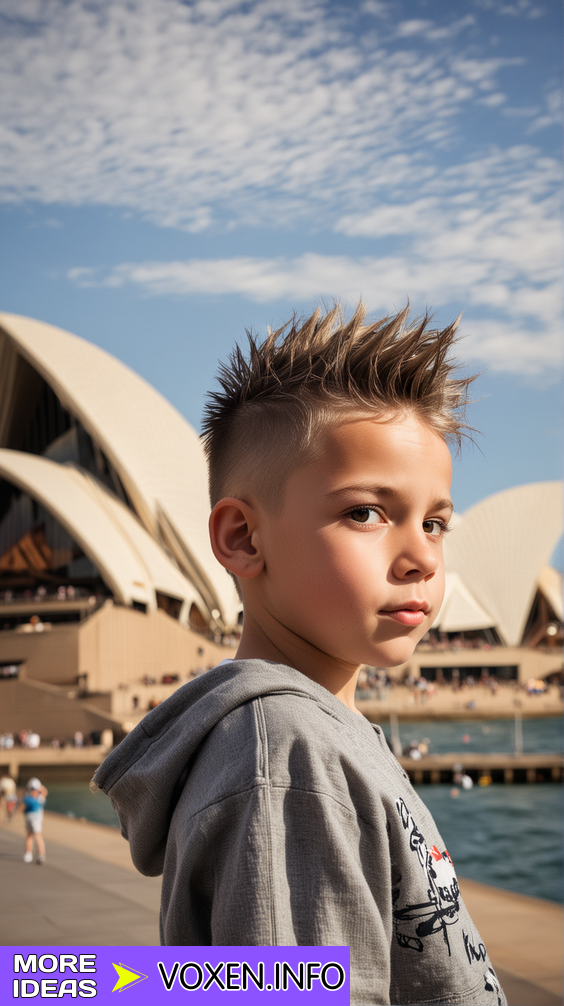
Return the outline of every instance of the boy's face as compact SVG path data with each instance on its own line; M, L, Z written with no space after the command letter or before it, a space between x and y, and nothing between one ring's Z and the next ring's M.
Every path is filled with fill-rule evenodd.
M412 414L385 423L372 418L350 419L323 433L321 457L295 471L287 481L281 513L274 517L261 513L261 538L265 560L261 588L261 603L287 636L304 641L339 662L380 666L394 666L410 658L415 645L427 631L437 615L444 593L443 534L453 509L450 503L451 461L448 447L442 438Z

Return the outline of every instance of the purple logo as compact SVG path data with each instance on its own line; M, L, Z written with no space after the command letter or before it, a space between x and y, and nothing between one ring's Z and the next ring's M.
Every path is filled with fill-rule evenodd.
M1 974L0 985L0 1001L57 999L63 1001L93 999L98 1006L116 1002L115 994L125 994L131 1006L151 1006L155 1003L186 1004L196 997L210 1006L231 1001L234 993L242 1000L242 1005L281 997L289 1002L299 993L312 1006L318 1003L349 1004L349 947L123 947L0 947Z

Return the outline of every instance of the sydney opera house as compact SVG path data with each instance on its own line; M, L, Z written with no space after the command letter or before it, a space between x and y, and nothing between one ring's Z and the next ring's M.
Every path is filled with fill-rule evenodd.
M232 652L221 645L237 623L239 604L234 585L212 554L207 535L208 504L205 462L197 433L156 390L105 351L71 334L25 317L0 315L0 689L0 731L33 725L41 734L79 729L88 733L105 726L118 727L128 712L145 709L197 670L211 666Z
M562 575L548 564L562 533L562 485L559 481L528 484L502 491L483 500L452 520L452 529L445 540L446 587L443 604L428 639L421 642L410 661L396 670L395 674L420 674L431 680L450 681L453 676L479 678L488 674L500 681L513 680L524 684L527 680L556 676L562 669Z
M0 732L32 726L46 739L78 729L90 734L109 726L117 732L189 677L231 654L241 608L232 581L213 557L207 535L208 505L205 459L197 433L157 391L111 355L77 336L28 318L4 314L0 324ZM448 680L454 668L486 668L501 678L543 677L558 671L562 620L560 577L548 564L561 533L562 507L560 482L521 486L490 497L458 517L446 544L447 586L444 604L427 642L421 645L405 670Z

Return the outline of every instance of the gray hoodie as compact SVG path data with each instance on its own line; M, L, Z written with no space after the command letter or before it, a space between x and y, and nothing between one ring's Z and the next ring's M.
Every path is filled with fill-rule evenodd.
M97 770L94 782L112 798L136 868L148 876L163 873L160 940L164 945L221 946L351 946L351 1004L467 1004L503 1006L507 1003L481 940L462 901L452 863L431 816L388 747L381 729L355 714L329 692L293 668L260 660L242 660L220 665L177 691L171 698L148 714Z

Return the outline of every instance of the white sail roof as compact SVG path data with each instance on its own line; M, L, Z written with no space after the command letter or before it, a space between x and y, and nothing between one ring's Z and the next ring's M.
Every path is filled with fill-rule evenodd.
M159 514L173 527L181 545L177 559L195 582L209 610L217 608L226 626L235 622L238 600L231 579L214 557L209 542L207 527L209 508L207 496L207 470L202 448L196 432L168 401L132 370L100 348L76 336L47 324L17 315L0 314L0 326L20 352L54 390L65 408L78 419L106 454L118 473L144 525L157 541L160 537Z
M471 631L495 627L495 618L484 609L476 600L465 585L458 573L453 571L446 571L445 580L445 596L439 613L433 624L433 628L438 628L444 632L458 632Z
M519 645L537 588L539 577L547 564L562 532L562 484L558 482L543 482L520 486L492 495L466 511L445 540L445 564L447 571L458 573L467 591L491 618L502 640L508 645Z
M87 484L88 490L100 507L104 509L119 528L128 545L139 557L147 572L147 580L154 590L186 602L179 619L186 624L192 602L201 607L201 601L198 592L170 558L161 546L156 543L137 519L133 513L99 482L89 474L77 469L71 468L75 478Z
M57 463L36 455L2 449L0 453L0 476L30 495L37 501L61 524L87 555L118 600L127 605L137 602L145 604L149 611L156 607L155 590L184 601L185 621L190 604L199 602L197 592L157 545L131 512L91 477L70 465Z

